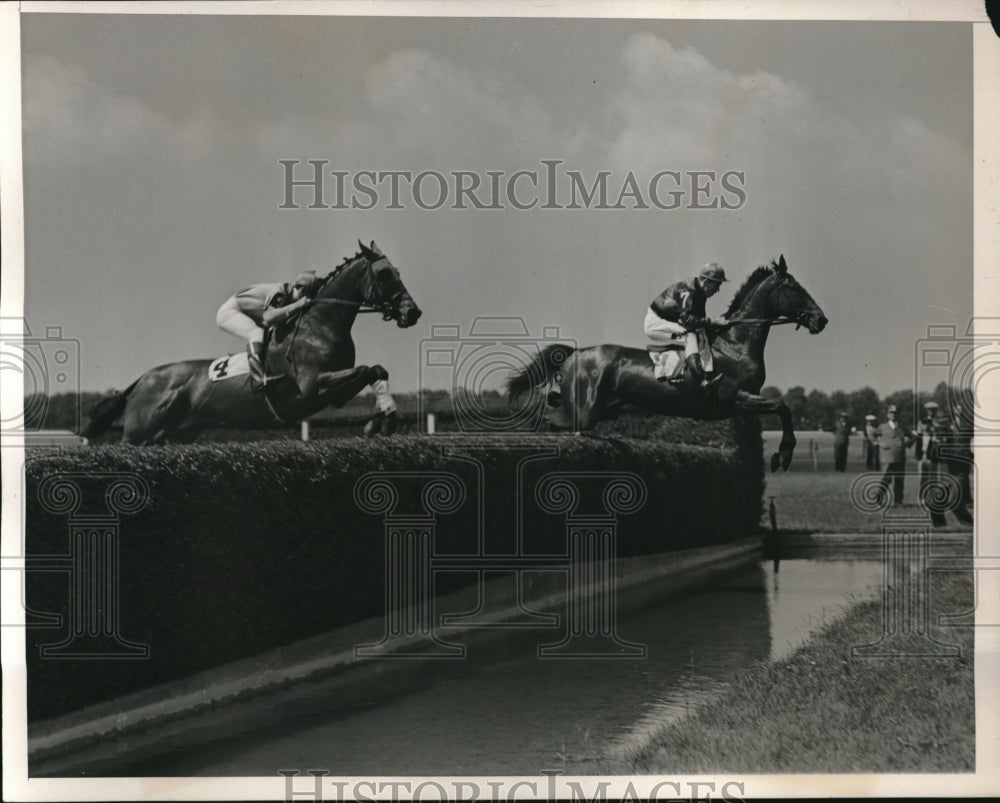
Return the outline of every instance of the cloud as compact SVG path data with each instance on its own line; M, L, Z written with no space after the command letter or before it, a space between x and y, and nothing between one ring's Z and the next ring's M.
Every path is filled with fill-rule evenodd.
M622 125L609 153L615 164L633 164L645 169L671 164L694 169L718 163L720 159L734 160L751 158L754 150L774 152L781 144L771 144L771 132L794 129L808 100L800 88L777 76L760 71L740 76L717 66L694 48L677 49L666 41L648 33L632 35L619 58L626 70L615 112Z
M108 160L108 164L122 164L132 159L139 165L151 160L171 162L209 155L228 139L229 132L209 107L185 108L181 114L171 113L134 94L110 91L92 80L82 68L46 56L26 60L23 78L23 119L26 157L29 162L43 160L51 164L79 163L84 160Z
M66 66L51 56L27 62L23 78L23 120L26 139L29 144L38 136L46 147L46 158L57 156L71 146L86 144L92 149L116 149L123 143L146 138L151 132L163 130L162 120L147 106L134 98L108 94L78 69Z
M437 160L474 160L480 165L493 160L499 162L544 156L562 140L552 117L530 90L508 74L491 74L460 66L426 52L407 50L391 54L369 69L365 83L366 96L384 131L391 132L395 149L414 154L422 153ZM473 164L452 164L460 168L477 166Z
M609 155L613 163L651 169L667 165L697 169L707 166L733 166L753 174L771 194L793 190L822 197L821 187L850 198L852 203L863 208L866 200L877 205L883 188L898 195L915 194L907 203L919 204L919 193L963 192L972 168L969 146L909 115L883 115L836 109L820 103L794 80L762 71L737 74L718 66L692 47L681 49L651 34L637 33L628 40L620 57L626 73L615 109L622 123Z

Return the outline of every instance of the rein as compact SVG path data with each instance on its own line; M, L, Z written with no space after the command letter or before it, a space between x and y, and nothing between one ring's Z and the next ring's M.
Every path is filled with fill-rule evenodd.
M797 319L787 318L770 319L768 318L740 318L726 321L726 328L732 325L742 324L755 325L769 325L796 324L796 330L805 324L807 313L803 311ZM777 285L777 292L780 294L783 288L783 279L779 279Z
M357 308L357 314L370 313L381 313L386 321L392 317L390 305L402 294L398 293L387 301L381 299L377 306L366 300L360 301L329 297L312 298L310 305L321 302L353 307ZM295 317L295 322L286 353L290 367L295 367L294 346L305 311L300 309ZM375 261L365 257L370 278L371 288L376 286L373 267Z
M778 325L795 323L801 326L802 320L789 318L779 319L757 318L739 318L741 319L726 320L724 325L729 326L740 324L755 324L760 325L765 324Z
M323 302L356 307L359 314L366 313L381 313L386 320L390 320L390 306L402 293L398 293L388 300L380 299L380 303L374 304L366 300L358 301L329 297L316 298L312 299L311 303ZM374 274L374 265L376 261L365 257L369 275L371 288L374 289L376 285Z
M341 305L358 307L358 314L369 313L382 312L382 309L375 307L364 308L367 302L354 301L336 298L316 298L311 300L311 304L320 303L332 303Z

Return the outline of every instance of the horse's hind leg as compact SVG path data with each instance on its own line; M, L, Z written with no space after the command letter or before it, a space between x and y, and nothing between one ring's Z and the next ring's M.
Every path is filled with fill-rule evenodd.
M122 443L132 445L161 445L174 436L189 411L187 395L176 391L167 394L147 409L144 415L139 412L142 408L141 397L137 397L127 410L123 424L123 432Z
M194 442L202 432L202 428L197 426L192 426L176 430L168 439L171 444L190 444Z
M772 472L776 471L779 466L784 470L788 469L792 460L797 441L795 437L790 410L781 400L772 400L742 391L737 394L733 409L733 415L749 415L776 414L781 419L783 434L777 452L771 456L770 463Z

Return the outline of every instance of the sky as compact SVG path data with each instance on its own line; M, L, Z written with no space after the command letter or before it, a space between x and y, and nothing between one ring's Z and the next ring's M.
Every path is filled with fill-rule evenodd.
M532 337L552 331L575 343L643 344L642 321L650 300L665 287L711 261L722 263L732 281L708 304L709 314L721 315L743 277L783 253L793 274L824 310L831 323L820 336L780 326L767 342L767 384L831 391L873 386L881 395L914 385L914 345L930 324L956 324L962 332L973 312L972 35L968 23L810 22L86 15L22 14L26 321L34 334L54 325L80 344L79 384L84 391L122 388L155 364L237 351L241 344L215 326L215 310L231 293L255 281L289 281L303 268L328 273L362 241L374 240L393 262L425 315L408 331L363 315L353 328L359 362L386 366L395 391L445 385L421 372L421 344L437 325L455 325L463 337L478 316L522 317ZM373 209L308 209L309 194L296 190L302 208L286 210L283 160L322 160L351 177L364 170L489 174L543 171L542 160L556 160L588 181L608 170L612 204L630 171L643 189L658 171L741 173L740 194L721 195L738 208L693 209L689 192L679 208L567 209L450 209L424 209L404 191L402 209L388 209L384 191Z

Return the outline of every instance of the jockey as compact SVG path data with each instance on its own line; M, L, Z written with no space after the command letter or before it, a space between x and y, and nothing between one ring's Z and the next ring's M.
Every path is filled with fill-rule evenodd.
M719 291L722 282L727 281L723 268L718 263L708 263L696 277L679 281L667 288L653 300L646 314L644 325L645 333L653 342L672 343L678 336L685 335L685 360L693 381L704 391L721 379L722 374L709 378L706 372L711 373L713 368L709 352L707 365L703 367L699 351L698 330L709 330L712 324L705 311L706 299ZM682 375L674 379L658 377L660 381L683 383L685 379Z
M217 313L216 323L222 330L246 340L251 376L262 383L265 379L265 371L263 363L263 343L265 329L277 326L299 311L308 307L320 284L314 271L307 271L300 274L292 284L282 283L265 283L252 285L234 294L221 305Z

